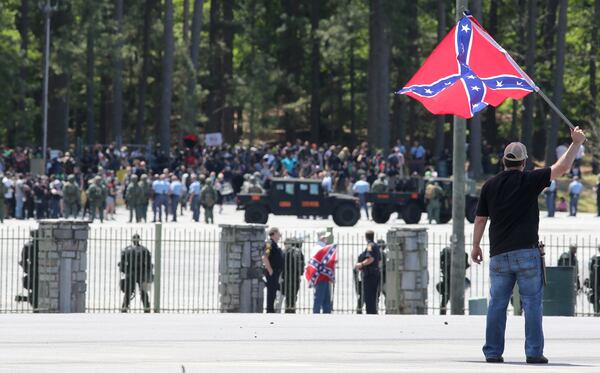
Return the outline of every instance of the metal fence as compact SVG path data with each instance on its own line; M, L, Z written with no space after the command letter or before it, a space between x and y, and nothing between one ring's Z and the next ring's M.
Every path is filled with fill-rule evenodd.
M125 296L120 287L120 282L124 277L119 267L122 250L129 245L134 234L139 234L141 244L150 250L154 273L154 280L149 289L150 308L155 311L166 312L219 312L219 228L203 226L197 229L168 225L135 224L124 226L92 226L88 242L88 264L86 308L88 312L121 312ZM22 226L1 226L0 231L0 312L33 312L33 307L27 300L27 282L23 281L24 267L19 264L23 246L30 241L30 228ZM333 310L337 313L357 313L362 308L356 286L356 275L353 269L359 255L366 247L364 232L354 231L342 233L334 231L334 241L339 245L335 270L336 281L332 288ZM585 279L589 278L589 261L598 251L600 236L577 236L549 235L542 238L546 245L546 262L548 266L556 266L561 253L567 252L571 244L577 245L578 273L581 288L576 295L576 315L594 315L594 310L587 296L589 289L584 286ZM450 235L430 233L428 239L428 264L429 272L428 295L428 314L439 314L442 298L436 286L441 282L440 255L442 248L449 246ZM483 265L471 264L465 273L471 285L465 290L466 310L468 314L467 300L474 298L487 298L489 293L488 244L484 238L482 246L485 256ZM317 236L314 230L296 230L283 228L281 246L290 238L302 242L301 249L306 263L310 257ZM314 293L303 277L299 285L295 312L306 313L312 312ZM131 299L129 312L144 312L139 287ZM379 312L385 312L385 294L379 298ZM466 251L470 252L471 238L467 236ZM385 240L384 233L376 234L375 240ZM285 310L285 302L281 299L281 308Z

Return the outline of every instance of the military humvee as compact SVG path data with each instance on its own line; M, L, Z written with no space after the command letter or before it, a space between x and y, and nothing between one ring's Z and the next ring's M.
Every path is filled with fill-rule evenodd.
M265 194L254 194L242 193L237 195L237 210L245 210L245 222L263 224L267 222L269 214L280 215L289 215L301 217L317 216L327 219L330 215L338 226L354 226L360 218L358 199L352 196L335 193L327 193L323 188L320 180L285 178L272 178Z

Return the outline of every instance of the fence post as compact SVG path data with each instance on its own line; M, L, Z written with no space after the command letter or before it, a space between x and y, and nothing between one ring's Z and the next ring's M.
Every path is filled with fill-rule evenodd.
M154 297L154 312L159 314L160 310L161 288L162 257L162 223L155 223L155 254L154 283L154 289L153 293Z
M85 302L87 287L87 245L89 226L87 221L49 219L39 221L39 229L33 240L34 254L37 250L38 260L35 270L38 274L38 284L32 295L38 299L33 302L38 303L38 312L63 313L85 312Z
M393 227L387 233L387 246L388 252L386 258L386 282L385 286L386 292L385 302L386 306L386 314L427 314L428 262L427 249L428 243L427 228L401 228Z

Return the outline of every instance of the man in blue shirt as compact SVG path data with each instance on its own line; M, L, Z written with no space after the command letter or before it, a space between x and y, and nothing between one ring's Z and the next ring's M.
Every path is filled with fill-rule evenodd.
M199 222L200 210L200 194L202 189L200 181L197 180L197 176L194 174L191 178L191 183L189 187L189 199L191 207L193 214L193 219L195 222Z
M550 184L544 191L545 198L547 209L547 216L550 217L554 217L555 211L556 186L556 181L552 180Z
M166 220L168 216L168 202L167 195L169 191L169 183L166 179L166 175L162 174L159 179L155 180L152 184L153 196L153 207L154 217L153 222L156 222L156 216L158 210L159 221L163 222L162 221L162 209L164 206L165 216Z
M370 189L370 185L366 180L366 176L362 175L358 181L354 184L352 188L354 193L358 194L359 200L360 208L364 210L368 220L369 216L368 208L366 200L366 194Z
M172 215L173 215L172 221L175 222L177 221L177 210L181 196L183 192L183 184L179 180L177 176L173 175L171 179L171 183L169 187L169 191L171 202Z
M579 197L582 191L583 187L582 183L579 180L579 176L574 176L572 181L569 185L569 193L570 199L569 208L570 216L576 216L577 212L578 203Z

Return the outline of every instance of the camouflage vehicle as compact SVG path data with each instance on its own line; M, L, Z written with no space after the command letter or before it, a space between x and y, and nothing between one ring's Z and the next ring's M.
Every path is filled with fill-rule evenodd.
M332 216L335 223L339 226L354 226L360 218L358 199L352 196L334 193L328 193L323 190L320 180L284 178L273 178L263 194L241 193L237 195L237 210L245 210L245 222L266 224L269 214L280 215L289 215L301 217L307 217L312 216L326 218Z
M452 178L405 178L397 181L393 191L382 192L378 193L373 192L367 193L366 198L368 202L372 203L372 217L375 222L382 224L388 221L392 213L397 212L399 216L408 224L416 224L420 222L422 212L426 212L425 189L428 182L438 182L443 191L442 205L440 215L440 222L445 223L449 222L452 216ZM478 198L475 182L467 179L465 191L466 198L465 205L465 214L466 218L470 223L474 222Z

